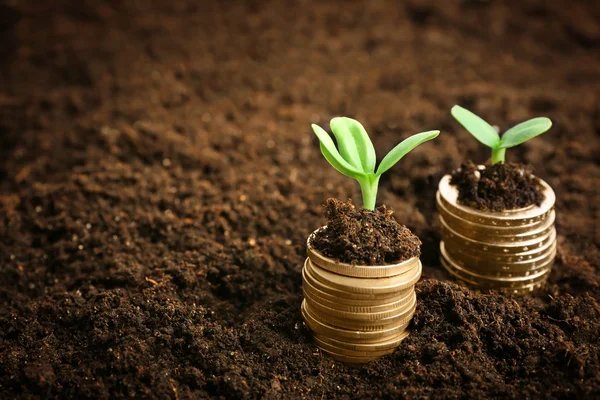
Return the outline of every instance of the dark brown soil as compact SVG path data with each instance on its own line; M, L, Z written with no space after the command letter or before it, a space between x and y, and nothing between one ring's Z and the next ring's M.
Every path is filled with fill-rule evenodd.
M531 165L511 163L488 165L483 169L479 169L477 165L471 161L468 161L452 172L450 183L458 187L458 201L465 205L476 209L488 211L501 211L527 207L531 205L541 205L545 197L539 179L533 175L534 170Z
M420 255L421 241L407 228L396 221L393 216L393 211L388 209L383 205L373 211L362 209L358 209L349 201L345 203L335 199L328 199L325 205L326 228L318 230L311 242L312 246L321 253L342 262L361 265L381 265L398 263Z
M0 399L69 398L77 399L332 398L598 398L600 387L600 229L599 95L600 89L598 1L384 1L360 2L305 1L25 1L3 2L0 50ZM309 123L322 123L339 114L362 120L381 155L412 133L438 128L443 132L431 145L418 147L381 179L378 199L422 241L423 280L417 285L418 305L411 335L395 353L365 367L348 367L325 358L312 344L300 318L301 270L308 235L323 224L322 205L327 198L361 198L355 182L333 171L321 155ZM558 257L547 287L524 299L474 293L447 281L439 265L439 227L435 217L435 193L439 178L466 159L484 159L487 151L454 123L448 110L456 103L509 126L535 115L548 115L554 122L551 132L511 150L510 159L530 164L557 192Z

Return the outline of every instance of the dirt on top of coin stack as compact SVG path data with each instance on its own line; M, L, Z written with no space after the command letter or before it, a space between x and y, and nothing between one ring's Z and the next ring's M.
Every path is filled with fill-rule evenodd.
M463 164L451 174L451 184L457 186L459 191L458 201L466 206L481 210L492 211L500 211L526 207L534 204L539 206L545 198L538 178L533 175L533 169L531 165L513 163L497 164L481 168L470 160Z
M369 265L380 265L398 263L411 258L420 256L420 249L421 241L406 227L398 223L392 216L393 212L382 205L373 211L364 209L358 209L349 201L345 203L331 197L325 204L325 215L327 219L327 227L317 232L311 242L314 248L327 256L346 263Z

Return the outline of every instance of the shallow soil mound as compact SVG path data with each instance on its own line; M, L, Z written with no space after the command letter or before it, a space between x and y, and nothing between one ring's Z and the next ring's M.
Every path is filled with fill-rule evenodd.
M335 199L328 199L325 206L325 215L327 219L327 226L316 233L312 241L314 248L327 256L346 263L366 265L380 265L398 263L411 258L420 256L420 249L421 241L407 228L396 221L392 216L393 212L382 206L373 211L362 209L358 209L349 201L345 203Z
M471 161L462 164L459 168L452 172L450 183L457 186L459 192L458 201L466 206L487 211L500 211L526 207L534 204L539 206L544 199L539 179L533 175L533 166L511 163L497 164L481 169Z

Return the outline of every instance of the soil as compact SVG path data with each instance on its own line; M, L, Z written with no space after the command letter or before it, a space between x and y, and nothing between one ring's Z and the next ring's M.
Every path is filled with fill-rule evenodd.
M462 204L477 209L487 211L501 211L522 208L532 205L540 205L545 198L541 184L538 178L533 175L534 170L531 165L512 163L489 165L481 169L473 161L468 161L452 172L450 183L458 187L458 201Z
M599 114L600 72L600 3L585 1L397 1L347 2L321 1L272 2L254 1L2 1L0 33L0 365L0 398L156 399L253 398L598 398L600 391L600 211ZM419 147L381 178L378 204L386 204L421 241L424 276L417 286L418 305L411 333L395 353L363 367L346 366L326 358L314 346L300 316L301 272L307 235L323 225L322 205L327 198L361 198L356 182L335 172L321 156L309 123L323 123L340 114L363 121L380 155L413 133L438 128L443 132L431 145ZM509 160L531 164L557 193L558 256L547 287L525 298L472 292L449 281L440 266L435 194L440 178L465 159L484 159L487 151L454 122L448 110L456 103L509 126L536 115L548 115L554 123L551 131L508 152Z
M382 265L398 263L416 257L420 256L421 241L407 228L396 221L393 216L393 211L389 210L383 205L372 211L362 208L358 209L349 201L345 203L335 199L328 199L325 206L326 227L317 231L311 242L312 246L321 253L338 261L358 265Z

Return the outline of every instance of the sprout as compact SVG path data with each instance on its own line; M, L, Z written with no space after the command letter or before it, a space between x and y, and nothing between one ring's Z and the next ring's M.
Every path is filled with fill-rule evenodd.
M329 134L318 125L312 124L312 128L319 140L321 152L329 163L339 172L358 181L361 187L364 209L374 210L380 176L391 168L409 152L419 145L438 136L439 130L425 132L414 135L403 141L391 150L383 159L375 171L376 156L374 147L364 127L356 120L345 117L336 117L331 120L330 126L337 141L339 152Z
M504 163L506 149L520 144L547 131L552 125L551 120L545 117L534 118L516 125L508 130L500 137L499 133L489 124L481 118L470 111L457 105L451 109L452 116L479 141L492 149L492 164Z

